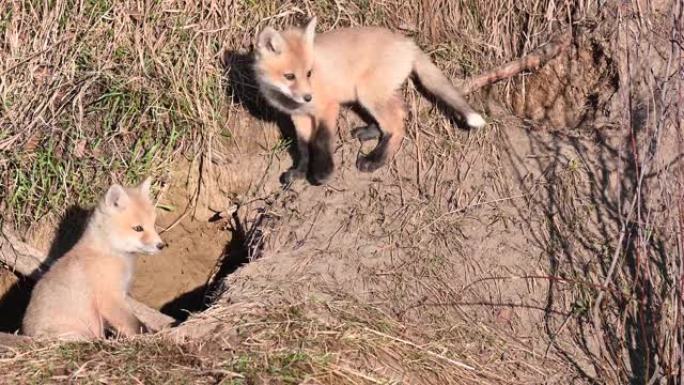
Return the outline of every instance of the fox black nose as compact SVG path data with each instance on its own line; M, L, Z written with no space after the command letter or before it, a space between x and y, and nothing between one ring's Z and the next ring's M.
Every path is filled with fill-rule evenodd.
M303 97L304 101L309 102L312 100L312 95L310 94L305 94Z
M160 250L164 249L167 245L165 242L160 242L156 244L157 249Z

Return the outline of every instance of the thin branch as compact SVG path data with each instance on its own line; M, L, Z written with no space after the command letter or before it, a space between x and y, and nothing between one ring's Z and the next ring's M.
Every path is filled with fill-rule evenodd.
M566 31L547 44L534 50L529 54L523 57L500 66L493 70L472 78L466 80L462 88L464 94L468 94L494 83L514 76L524 71L532 71L542 66L563 52L570 46L572 39L571 31Z

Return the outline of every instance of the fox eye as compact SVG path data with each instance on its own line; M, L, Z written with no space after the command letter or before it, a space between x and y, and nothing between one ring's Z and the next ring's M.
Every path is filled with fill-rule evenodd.
M137 232L143 232L144 230L142 226L138 225L131 228L133 229L133 230Z
M312 70L309 70L307 73L307 78L310 78L312 73Z
M285 75L284 73L284 77L288 80L290 80L290 81L295 79L295 75L292 73L286 73Z

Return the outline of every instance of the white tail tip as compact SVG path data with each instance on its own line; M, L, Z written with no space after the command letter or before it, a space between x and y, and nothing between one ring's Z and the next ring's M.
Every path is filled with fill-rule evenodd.
M466 116L466 121L468 125L469 126L473 128L481 128L485 126L486 125L486 121L484 119L480 114L476 113L471 113Z

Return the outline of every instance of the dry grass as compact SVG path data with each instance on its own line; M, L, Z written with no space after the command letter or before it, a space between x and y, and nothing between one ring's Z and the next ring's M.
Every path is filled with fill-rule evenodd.
M527 363L535 356L524 345L493 334L486 327L474 328L464 323L430 325L429 337L420 332L426 326L400 323L378 309L341 299L326 304L306 302L278 304L278 308L264 309L241 315L243 319L229 337L215 338L201 345L172 343L160 338L148 337L126 342L69 343L65 344L36 343L13 353L4 353L0 363L6 383L21 384L74 383L267 384L398 384L402 383L483 384L518 384L542 376L548 376L559 363L550 359L547 368ZM478 340L477 346L464 349L461 340ZM500 373L516 373L511 377L503 378ZM481 362L483 355L488 356L488 361ZM430 342L421 343L427 336ZM502 367L491 368L492 363Z
M280 303L276 310L264 311L265 315L241 324L237 334L238 348L234 350L233 369L252 381L268 379L290 383L338 384L343 383L374 384L410 383L483 384L516 383L530 375L530 370L519 365L530 358L530 354L521 346L491 334L486 328L472 328L461 322L430 324L428 332L420 332L427 326L400 322L377 308L338 298L325 304L318 302ZM460 340L480 340L482 351L473 357L473 349L462 348ZM482 362L483 355L502 366L494 369L490 367L491 362ZM515 378L502 378L501 373L516 372ZM548 371L543 368L535 368L537 375Z
M3 383L11 384L104 383L154 383L183 384L212 384L231 375L228 371L206 363L204 359L194 353L192 349L182 347L156 339L147 338L124 343L116 342L74 343L57 344L53 343L37 343L20 353L6 353L0 361L0 366L4 368Z
M113 179L129 183L148 173L169 177L169 168L183 158L198 169L203 188L224 168L238 169L257 158L264 170L230 199L240 207L227 225L256 226L264 256L227 279L213 307L178 329L204 336L183 345L148 336L134 341L87 344L41 344L1 356L0 367L11 383L79 382L142 383L478 384L569 383L681 383L682 213L681 147L674 122L683 121L677 98L676 68L681 68L681 6L668 13L654 3L597 9L586 1L305 1L159 2L59 1L3 2L0 16L0 213L21 227L58 216L70 205L87 203ZM357 145L340 133L337 175L331 186L280 191L275 180L290 160L284 154L288 141L271 141L275 129L271 112L264 111L240 64L255 32L265 24L284 26L313 13L319 16L320 29L353 25L381 24L414 36L450 76L463 77L518 57L545 42L573 22L575 50L537 78L525 74L474 96L486 104L493 124L478 133L460 132L410 86L406 89L409 135L396 162L376 175L359 176L353 166ZM536 94L542 116L563 103L574 109L595 108L608 118L600 125L617 129L595 132L584 119L573 133L522 132L516 126L538 127L540 121L519 122L500 109L515 93ZM584 95L576 83L589 71L601 79L601 95ZM358 121L346 113L339 124L346 129ZM562 90L546 98L545 87Z

